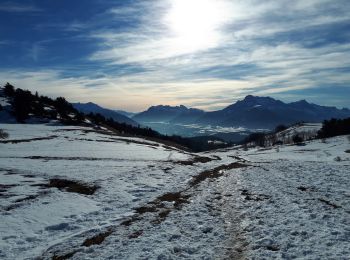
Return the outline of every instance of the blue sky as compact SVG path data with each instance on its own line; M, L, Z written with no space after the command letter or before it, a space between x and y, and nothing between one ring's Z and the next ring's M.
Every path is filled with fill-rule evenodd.
M0 79L1 85L8 81L17 86L52 96L65 96L69 101L94 102L107 107L136 111L140 111L157 104L183 105L210 110L222 108L249 94L274 97L287 102L303 99L315 103L340 107L350 107L350 0L297 0L293 1L223 0L95 0L67 1L26 0L10 1L0 1Z

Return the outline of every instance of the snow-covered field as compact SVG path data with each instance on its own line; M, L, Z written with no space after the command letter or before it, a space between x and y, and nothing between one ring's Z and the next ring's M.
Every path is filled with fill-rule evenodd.
M345 136L308 142L305 146L281 146L277 149L250 149L246 151L236 148L194 155L154 142L138 138L114 136L111 132L80 127L53 125L40 125L0 124L0 128L9 133L10 137L0 142L0 259L186 259L301 259L348 259L350 252L350 164L349 141Z

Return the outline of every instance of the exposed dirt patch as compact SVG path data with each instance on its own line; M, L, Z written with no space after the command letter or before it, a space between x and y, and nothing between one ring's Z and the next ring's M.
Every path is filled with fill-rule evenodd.
M7 172L3 174L6 175L15 175L20 173L16 171L11 169L7 170L5 169L1 169L1 171L5 171Z
M16 139L10 140L0 141L0 143L6 144L9 143L14 144L26 142L38 141L45 140L50 140L58 137L57 135L53 135L51 136L46 137L42 137L27 139Z
M134 209L136 214L128 218L121 222L120 226L129 227L135 223L143 220L143 214L150 213L153 218L150 222L154 224L160 224L165 220L172 211L181 209L184 205L189 203L191 196L195 194L189 190L203 181L209 178L216 178L222 176L225 170L233 169L237 168L248 167L249 165L236 162L226 165L222 165L210 170L204 171L197 176L189 183L189 187L177 192L170 192L159 196L147 204ZM112 227L105 231L87 239L81 245L86 247L102 244L105 239L116 231L117 227ZM143 230L138 230L140 231L133 232L128 235L128 239L135 239L143 235ZM74 251L69 254L66 254L62 256L56 256L52 259L67 259L73 256L78 251ZM196 161L205 162L213 159L207 157L197 157Z
M126 220L121 223L122 226L130 226L135 222L141 220L140 215L135 215L137 216L134 216ZM146 212L147 211L143 212L146 213Z
M241 162L249 162L247 160L238 156L227 156L231 158L232 158Z
M163 145L163 148L169 150L177 150L175 148L167 145Z
M189 203L190 194L186 194L185 195L183 191L181 192L167 193L158 197L153 201L150 202L144 206L139 207L134 210L138 215L128 220L123 222L122 225L130 226L134 222L140 220L142 215L146 213L152 213L155 215L155 219L151 222L159 224L165 220L167 216L171 213L171 211L175 209L178 210L182 208L183 204ZM171 203L171 206L165 206L165 202Z
M267 195L261 194L253 194L248 191L249 190L244 189L242 190L241 191L241 195L244 196L245 196L245 200L252 201L262 201L270 199L271 197Z
M84 183L83 183L77 181L61 179L50 179L49 184L48 182L47 187L52 188L57 188L64 191L77 193L87 195L93 195L99 187L95 185L91 185Z
M277 251L281 250L280 249L278 246L274 245L269 245L265 247L267 250L276 252Z
M174 210L180 210L184 204L190 203L189 202L191 195L188 191L191 188L198 185L202 182L209 178L217 178L223 175L225 170L228 170L238 168L247 167L248 165L236 162L226 165L222 165L210 170L204 171L198 175L194 177L190 183L188 188L178 192L167 193L162 195L158 197L154 200L143 206L139 207L135 209L136 215L129 219L128 219L121 223L120 225L129 226L135 222L142 219L141 215L148 213L152 213L156 216L152 223L158 224L164 221L169 214ZM169 204L169 202L173 204L170 207L165 204Z
M208 157L200 156L196 156L194 157L190 160L178 161L173 162L173 163L182 165L186 165L186 166L195 164L196 163L206 163L212 161L213 159Z
M305 192L310 192L315 191L315 189L311 187L300 186L296 188L299 190Z
M158 213L158 215L156 219L152 221L154 222L152 223L158 224L162 223L167 217L170 213L171 211L170 209L166 209Z
M137 144L145 145L153 147L157 147L161 146L159 144L146 142L134 140L129 139L115 138L109 138L112 140L116 141L120 141L128 143L132 143Z
M34 194L26 196L26 197L15 200L14 203L4 208L3 209L3 210L8 211L10 211L25 205L27 204L24 204L35 200L39 197L47 194L49 192L45 191L43 191L36 194ZM12 197L14 196L10 196L8 197Z
M10 189L19 185L14 184L0 184L0 192L6 192Z
M108 143L124 142L128 144L132 143L135 144L145 145L151 148L155 148L155 149L160 146L159 144L146 142L139 141L130 139L114 138L107 138L110 140L102 139L92 139L83 138L79 139L74 139L77 140L93 142Z
M110 161L117 160L114 158L102 158L84 157L57 157L39 156L28 156L26 157L22 157L25 159L42 160L68 160L79 161L77 160L84 161Z
M186 195L182 192L175 192L173 193L167 193L157 198L156 201L157 204L161 204L163 202L171 202L173 203L175 208L180 209L181 206L186 203L189 203L188 198L189 200L190 195Z
M128 238L131 239L135 239L139 237L143 234L143 231L141 230L134 232L129 235Z
M34 200L40 196L40 194L36 194L34 195L30 195L25 197L25 198L18 199L14 202L16 203L19 203L27 201Z
M331 207L335 209L340 208L342 207L340 206L335 204L325 199L321 198L317 199L321 202L322 202Z
M65 260L70 258L74 256L74 254L75 254L79 251L74 251L72 252L71 252L67 254L61 256L55 255L52 257L52 260Z
M168 173L174 168L168 167L167 167L162 170L166 173Z
M194 177L193 178L190 182L190 186L192 187L197 185L209 178L212 179L220 177L225 173L225 170L229 170L234 169L248 167L249 165L244 164L237 162L232 163L227 165L222 165L210 170L204 171L198 175Z
M157 211L157 207L156 209L155 205L150 205L152 206L142 206L135 209L136 213L140 214L140 215L151 212L152 213Z
M92 237L87 239L83 242L82 246L89 247L93 245L98 245L102 243L105 239L113 233L113 230L107 230L106 232L100 233Z

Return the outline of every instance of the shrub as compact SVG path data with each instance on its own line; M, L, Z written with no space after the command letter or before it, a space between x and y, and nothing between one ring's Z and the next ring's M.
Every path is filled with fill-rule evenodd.
M1 129L0 130L0 139L5 139L9 137L9 134Z
M301 137L297 134L295 135L294 135L292 139L294 143L299 143L303 142L303 138Z

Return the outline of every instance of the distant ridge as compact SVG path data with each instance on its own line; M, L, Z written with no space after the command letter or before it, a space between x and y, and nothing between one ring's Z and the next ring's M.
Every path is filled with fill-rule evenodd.
M118 113L127 117L131 118L137 114L137 113L130 112L122 110L112 110Z
M93 113L98 113L102 115L106 118L111 118L115 121L119 123L125 123L134 126L138 126L138 123L133 120L132 119L113 110L107 109L100 106L94 103L90 102L86 103L74 103L72 104L74 108L83 113L88 114L92 112Z
M142 112L134 116L133 119L139 122L164 122L181 123L192 122L194 118L204 115L205 112L201 110L192 108L188 108L182 105L178 106L169 106L160 105L151 107L146 111Z
M210 112L206 112L198 109L188 108L184 106L152 106L146 111L140 113L132 118L141 123L160 122L187 124L214 125L221 126L238 127L257 128L272 129L279 124L291 124L303 121L313 123L321 122L324 120L332 118L343 118L350 117L350 110L346 108L338 109L334 107L322 106L310 103L305 100L301 100L296 102L287 103L268 97L263 97L248 95L243 99L221 110Z

